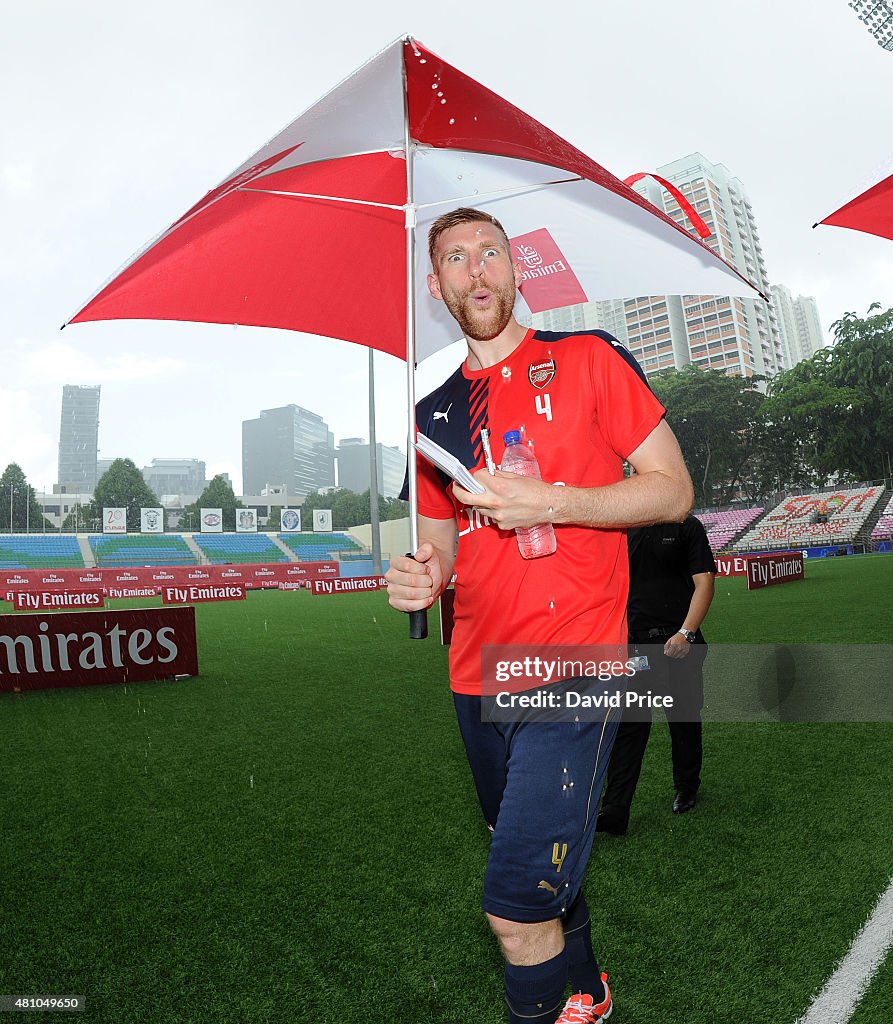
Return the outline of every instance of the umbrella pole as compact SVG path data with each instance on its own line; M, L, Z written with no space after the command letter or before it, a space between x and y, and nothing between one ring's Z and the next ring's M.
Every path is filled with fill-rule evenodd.
M407 442L409 495L410 555L414 556L419 546L417 476L417 467L414 443L416 435L415 398L415 231L416 209L413 203L408 203L406 208L407 254L407 348L406 359L407 371L408 425ZM410 612L410 639L425 639L428 634L427 609Z

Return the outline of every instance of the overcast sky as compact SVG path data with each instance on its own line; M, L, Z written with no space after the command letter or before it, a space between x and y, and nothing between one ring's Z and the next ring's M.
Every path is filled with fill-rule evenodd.
M100 458L130 457L141 467L157 456L205 459L209 475L226 470L241 488L241 420L290 401L324 415L337 438L366 435L366 350L283 331L158 323L95 323L58 329L125 260L322 94L396 37L409 32L445 59L525 110L622 178L697 150L741 179L754 208L770 280L816 298L824 328L850 309L862 315L873 300L893 307L893 242L812 224L889 172L893 54L881 50L844 0L684 0L622 4L591 0L518 0L481 4L278 0L124 3L107 0L3 0L0 51L0 468L16 460L38 490L55 482L62 384L102 384ZM378 441L405 447L404 364L377 354ZM431 389L461 358L453 353L422 365L419 394Z

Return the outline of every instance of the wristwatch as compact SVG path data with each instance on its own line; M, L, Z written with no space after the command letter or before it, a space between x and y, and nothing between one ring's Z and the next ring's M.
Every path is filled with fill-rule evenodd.
M681 627L677 632L683 636L689 644L694 644L696 640L696 633L683 627Z

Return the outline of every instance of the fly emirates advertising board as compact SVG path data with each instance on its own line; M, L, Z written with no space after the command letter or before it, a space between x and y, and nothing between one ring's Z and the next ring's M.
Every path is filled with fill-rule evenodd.
M136 682L197 675L198 669L194 607L166 607L157 609L111 610L94 612L0 615L0 692L17 692L63 687Z

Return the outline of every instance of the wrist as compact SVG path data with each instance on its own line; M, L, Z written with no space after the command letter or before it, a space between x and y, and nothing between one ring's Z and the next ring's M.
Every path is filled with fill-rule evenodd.
M696 632L688 629L683 626L677 630L677 635L681 635L690 645L696 642Z
M580 521L576 513L575 506L576 493L580 489L558 484L550 484L547 496L547 517L546 521L552 524L574 524Z

